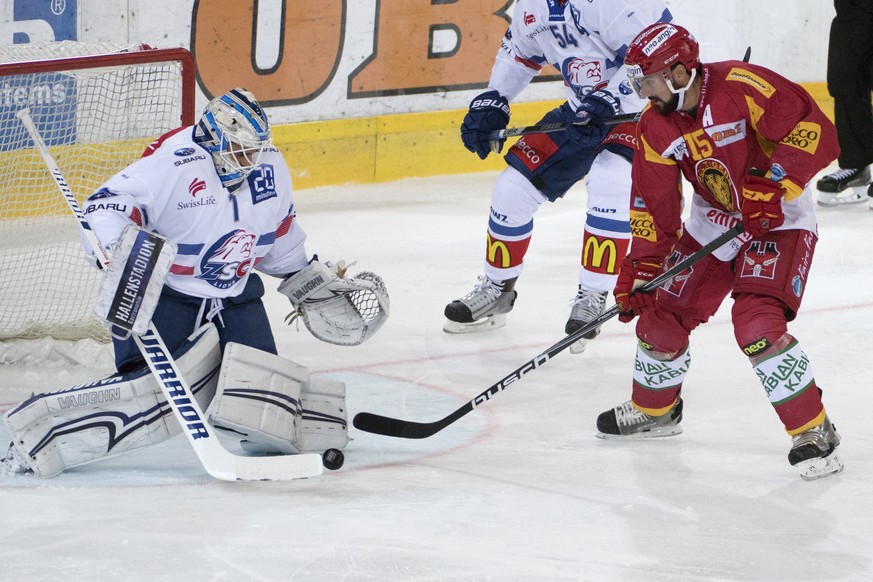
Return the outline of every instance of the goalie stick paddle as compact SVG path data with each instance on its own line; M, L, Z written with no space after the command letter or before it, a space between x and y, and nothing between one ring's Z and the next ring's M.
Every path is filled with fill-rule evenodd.
M323 471L322 457L317 454L304 454L263 457L245 457L231 453L222 446L196 400L190 387L180 373L176 364L154 325L150 322L146 332L140 336L133 336L152 373L160 385L175 416L181 426L204 469L214 478L229 481L279 481L320 476ZM109 255L97 239L58 166L39 133L27 109L17 112L17 117L22 121L83 232L85 238L93 250L101 269L109 264Z
M465 404L444 418L431 422L422 422L403 420L366 412L358 413L353 420L354 427L365 432L400 438L419 439L430 437L450 425L478 407L486 403L495 395L546 363L560 352L572 345L587 333L619 314L618 306L614 305L590 322L562 339L538 355L523 364ZM641 287L642 291L651 291L665 284L678 275L722 246L744 232L742 222L738 224Z

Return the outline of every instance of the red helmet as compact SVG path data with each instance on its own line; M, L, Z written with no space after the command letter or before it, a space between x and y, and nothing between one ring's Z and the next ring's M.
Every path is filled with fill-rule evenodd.
M670 23L657 23L647 27L633 39L626 52L625 63L630 77L642 77L682 63L689 72L695 70L699 63L699 46L696 40L690 32L681 26Z

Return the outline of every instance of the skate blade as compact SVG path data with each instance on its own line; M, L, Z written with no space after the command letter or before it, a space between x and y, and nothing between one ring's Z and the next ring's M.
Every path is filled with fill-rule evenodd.
M837 453L833 453L826 457L821 457L809 459L801 462L796 465L803 480L810 481L826 477L840 472L845 468Z
M463 323L447 320L443 326L443 332L450 334L461 334L482 332L504 327L506 323L506 314L496 314L474 322L468 323Z
M573 344L569 347L569 352L572 354L580 354L584 352L587 346L588 340L583 338L579 340Z
M860 186L846 189L839 193L827 193L819 192L817 199L818 205L824 207L833 207L852 204L863 203L867 197L866 192L867 186Z
M674 425L676 426L660 427L644 432L628 434L629 435L618 435L605 433L598 431L595 434L596 437L604 440L641 440L673 436L683 433L682 425Z
M0 477L6 477L29 476L33 475L32 471L17 464L7 464L4 460L0 462Z

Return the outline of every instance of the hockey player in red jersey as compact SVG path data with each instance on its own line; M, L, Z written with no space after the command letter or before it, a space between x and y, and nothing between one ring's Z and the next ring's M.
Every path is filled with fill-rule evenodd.
M682 431L682 384L690 363L689 340L690 332L710 318L728 294L733 299L732 318L736 342L746 355L792 441L788 460L808 480L838 472L844 467L835 452L840 440L825 411L809 360L787 328L800 307L817 239L815 205L809 181L839 155L834 126L801 87L770 70L739 61L700 63L698 41L680 25L661 23L645 28L629 46L625 61L633 88L649 102L637 128L637 152L633 159L631 210L632 247L622 266L614 294L625 323L640 315L636 327L639 342L634 370L631 400L601 414L596 423L601 438L638 438L676 435ZM741 220L746 232L653 293L634 292L659 272L701 248ZM683 200L681 178L691 183L690 216L682 222Z

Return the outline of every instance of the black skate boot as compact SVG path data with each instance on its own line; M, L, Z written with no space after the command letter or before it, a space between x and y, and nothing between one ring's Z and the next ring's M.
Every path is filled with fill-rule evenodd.
M595 319L604 312L608 293L595 291L579 284L578 293L571 303L571 314L565 326L565 333L569 335ZM576 354L583 352L589 340L593 340L600 332L600 326L581 336L583 337L569 348L570 352Z
M818 198L818 204L826 207L863 202L865 200L863 188L872 183L869 165L862 168L851 168L841 169L820 179L816 185L819 191Z
M682 419L683 402L680 397L674 406L665 414L661 416L651 416L639 410L629 401L599 415L597 419L598 438L609 439L622 439L631 440L670 436L682 433L680 423Z
M835 450L840 442L840 437L827 416L822 424L792 437L792 446L788 456L789 463L798 468L802 479L807 480L815 480L842 471L844 467Z
M479 281L471 292L459 299L453 301L446 306L444 313L448 321L444 325L443 330L448 333L465 333L503 327L505 323L505 314L511 311L518 293L513 289L517 278L513 278L500 282L496 282L484 276L480 276Z

